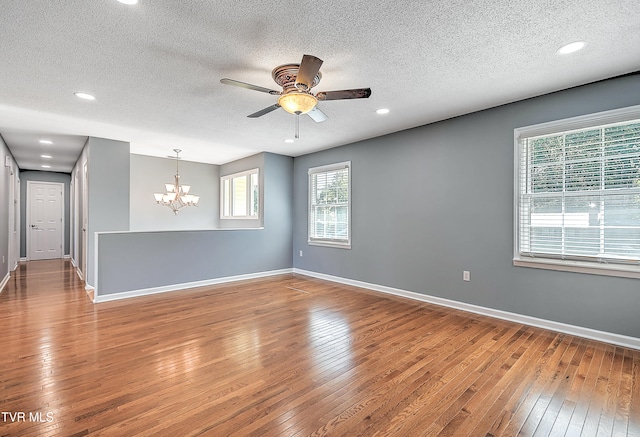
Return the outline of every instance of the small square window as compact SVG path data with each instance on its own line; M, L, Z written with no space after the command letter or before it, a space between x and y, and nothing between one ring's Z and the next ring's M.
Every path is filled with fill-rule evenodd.
M221 219L259 219L259 182L258 173L259 169L256 168L251 170L221 177Z

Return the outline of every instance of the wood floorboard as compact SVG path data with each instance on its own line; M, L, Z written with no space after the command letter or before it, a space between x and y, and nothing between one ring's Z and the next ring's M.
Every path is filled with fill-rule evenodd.
M293 274L250 280L93 305L71 265L66 259L21 263L0 295L0 413L0 436L356 436L640 436L640 351L625 348Z
M588 372L585 378L584 383L579 395L570 400L575 406L568 425L565 435L570 436L577 436L581 434L586 420L591 402L591 400L596 398L593 394L596 388L599 375L603 365L605 356L605 347L595 347Z
M492 368L491 373L485 372L484 377L467 388L466 394L471 396L460 404L460 408L451 408L450 412L452 416L448 422L443 421L438 425L443 425L441 435L473 434L475 428L480 427L484 430L493 422L492 417L496 408L502 408L503 404L498 402L509 388L509 384L503 384L508 382L515 383L519 380L502 377L507 373L518 371L518 365L522 363L523 348L530 350L532 344L542 337L527 329L522 337L522 341L514 344L512 348L502 348L502 352L492 350ZM429 429L432 436L439 429L432 425ZM472 417L479 420L468 420Z
M633 358L633 362L630 376L631 380L631 392L629 398L629 412L628 435L640 436L640 354L630 353Z
M555 396L557 400L556 407L561 401L562 403L557 411L557 416L551 428L548 433L550 435L563 435L566 433L570 420L575 409L579 394L586 380L587 374L593 360L593 347L583 343L584 352L579 362L571 365L576 366L575 372L569 372L568 390L562 397Z
M517 408L515 401L521 399L529 385L526 375L526 367L553 341L554 337L548 333L532 332L526 343L508 357L511 362L506 375L490 390L485 390L482 397L478 397L484 404L485 410L484 415L480 420L466 421L470 416L470 408L464 408L458 413L458 417L453 419L453 425L448 425L449 428L459 429L460 432L466 432L471 435L483 433L488 434L497 434L496 430L502 425L508 423L513 413ZM477 417L482 413L478 410Z

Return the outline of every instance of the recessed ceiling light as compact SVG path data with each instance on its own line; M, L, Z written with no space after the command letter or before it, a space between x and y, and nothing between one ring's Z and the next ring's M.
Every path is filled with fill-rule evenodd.
M295 141L292 139L285 139L284 142L288 143L292 143Z
M87 93L81 92L75 92L74 95L79 98L87 100L95 100L95 96L92 95Z
M38 141L42 144L46 144L49 145L54 143L50 140L42 139Z
M51 155L47 155L43 154L39 156L41 156L41 158L49 159L52 159L52 156Z
M390 112L389 109L385 108L381 108L376 111L377 114L388 114Z
M49 165L41 165L42 168L51 168L51 166Z
M134 5L138 3L138 0L116 0L119 2L123 4L130 5Z
M565 45L559 48L556 53L561 55L573 53L582 49L586 44L585 42L581 41L577 41Z

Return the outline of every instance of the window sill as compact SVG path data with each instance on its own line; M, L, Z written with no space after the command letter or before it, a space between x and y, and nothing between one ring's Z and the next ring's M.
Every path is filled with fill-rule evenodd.
M308 245L317 246L330 247L344 249L351 249L351 247L350 243L342 243L327 241L307 241Z
M256 220L256 221L260 220L260 217L256 216L222 216L221 215L220 220Z
M632 266L611 264L598 264L581 261L560 260L535 258L513 258L513 266L562 271L609 276L640 279L640 267L636 266Z

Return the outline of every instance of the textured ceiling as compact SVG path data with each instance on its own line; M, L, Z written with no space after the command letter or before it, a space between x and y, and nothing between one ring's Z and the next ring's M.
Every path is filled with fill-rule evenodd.
M372 2L365 0L268 1L144 0L130 7L113 0L90 1L84 0L3 0L0 24L0 131L22 169L39 167L22 154L40 155L41 146L26 144L41 137L60 135L59 148L72 151L78 145L65 147L65 136L94 136L131 142L131 152L166 157L174 147L183 149L184 159L218 164L263 151L295 156L401 130L470 112L635 71L640 68L640 10L637 0L559 0L423 1ZM323 59L322 80L314 91L372 87L370 99L321 102L318 106L330 117L326 122L316 123L306 116L301 117L300 138L290 145L283 140L294 137L294 117L280 109L255 120L245 116L275 103L277 96L219 84L224 77L276 89L270 71L279 64L299 62L305 52ZM584 50L565 57L555 54L560 46L578 39L588 42ZM80 90L97 96L94 102L78 100L72 93ZM374 110L389 107L390 113L381 117Z

